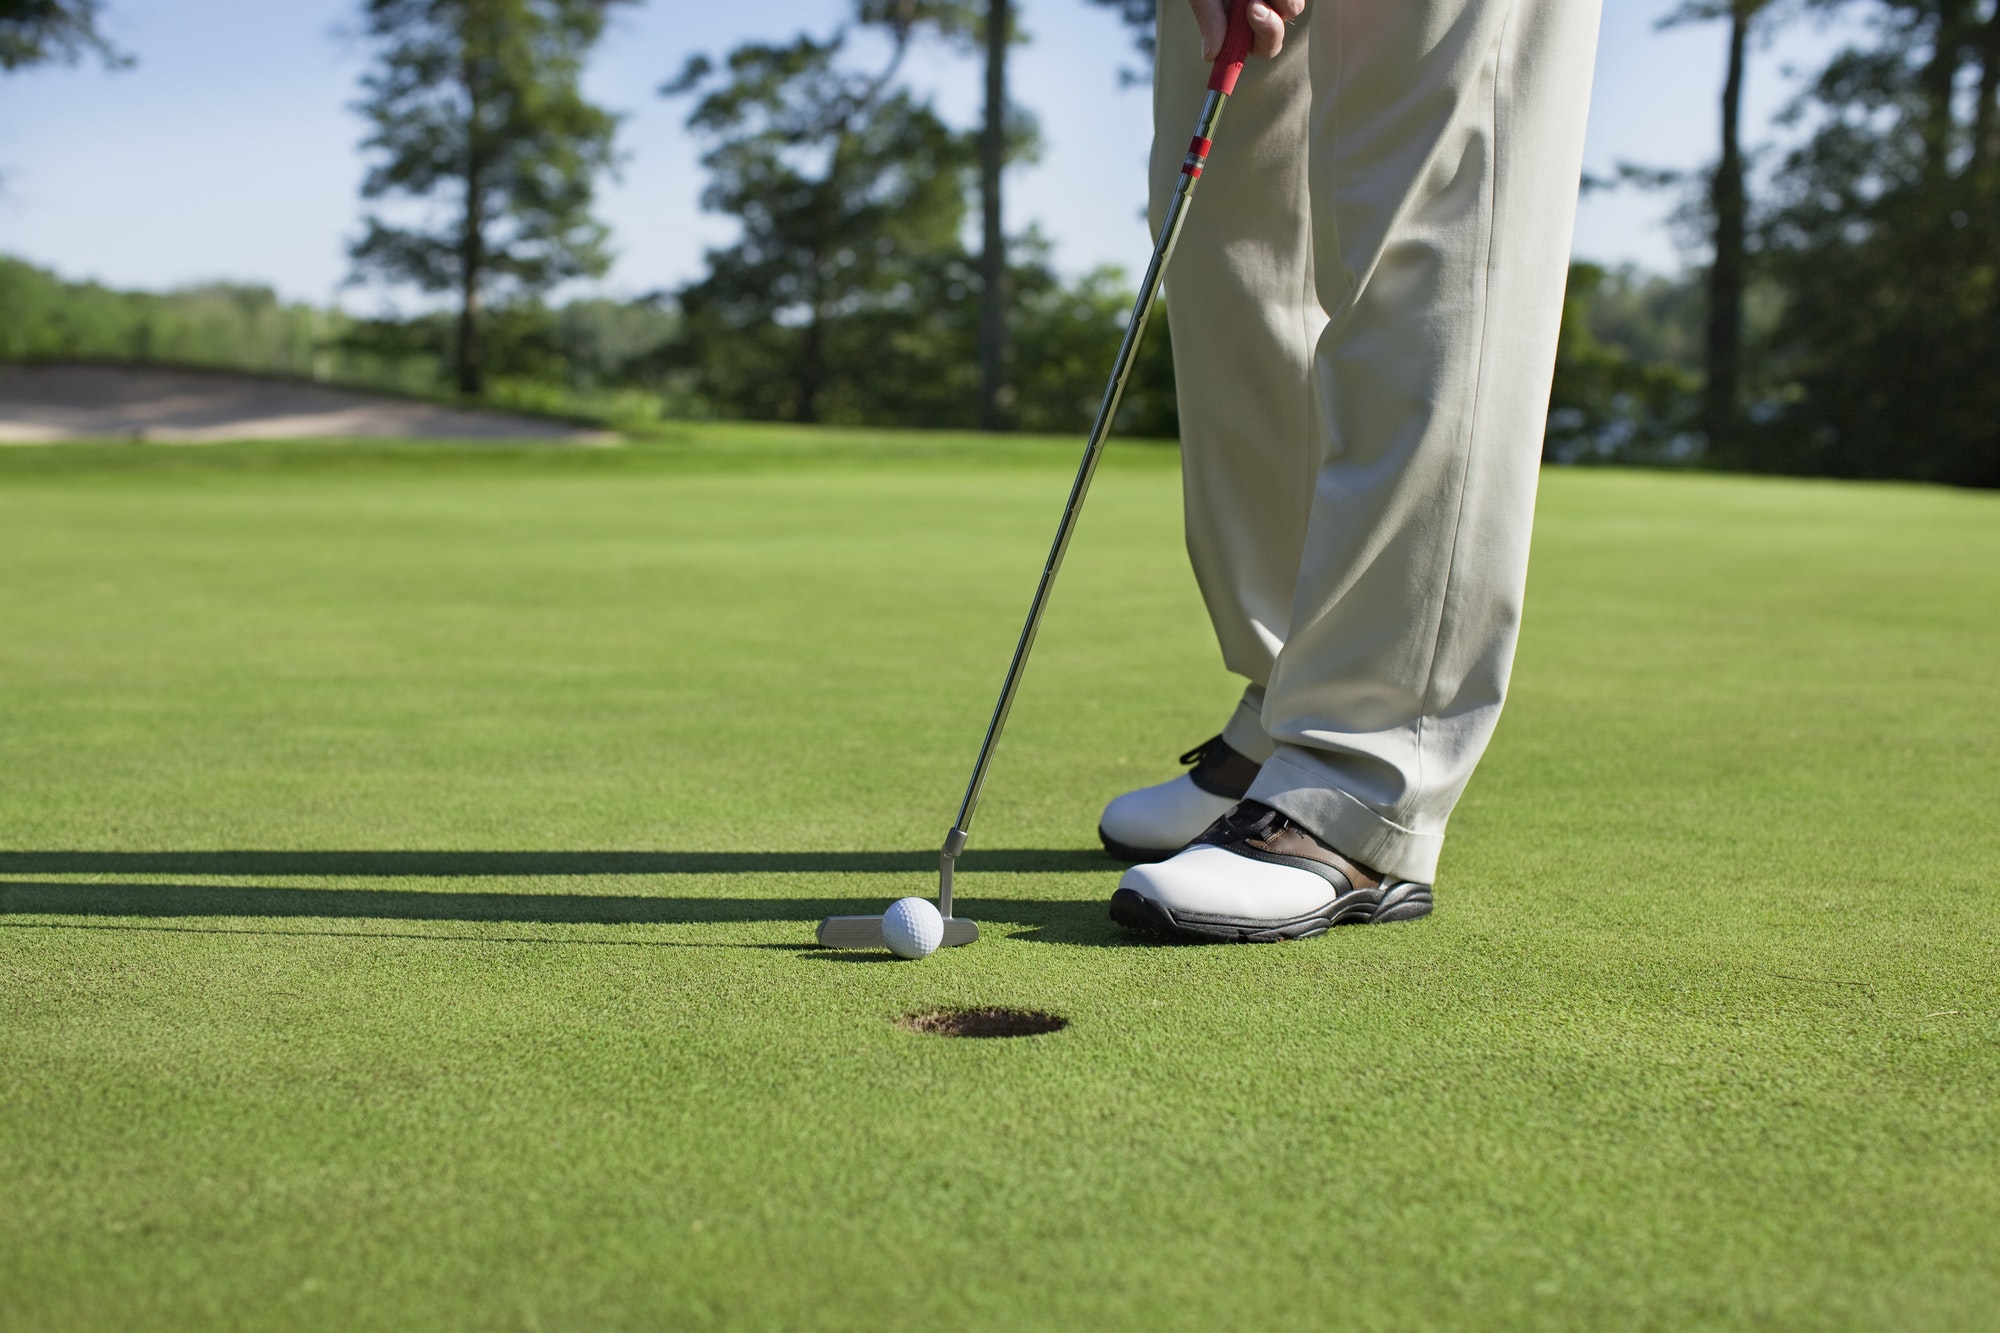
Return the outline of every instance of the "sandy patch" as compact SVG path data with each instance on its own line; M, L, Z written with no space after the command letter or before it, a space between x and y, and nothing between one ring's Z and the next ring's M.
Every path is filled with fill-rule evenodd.
M214 442L231 440L350 437L497 440L603 443L616 441L614 434L535 417L449 407L307 382L218 372L93 364L0 365L0 443L34 443L92 439L133 439L162 442Z

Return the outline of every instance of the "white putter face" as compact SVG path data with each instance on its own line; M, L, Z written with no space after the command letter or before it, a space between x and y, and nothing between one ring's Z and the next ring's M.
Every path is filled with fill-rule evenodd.
M887 945L882 932L882 916L836 916L823 919L817 930L817 943L823 948L850 950L886 949ZM960 918L944 918L942 948L972 944L979 938L978 928L972 921Z

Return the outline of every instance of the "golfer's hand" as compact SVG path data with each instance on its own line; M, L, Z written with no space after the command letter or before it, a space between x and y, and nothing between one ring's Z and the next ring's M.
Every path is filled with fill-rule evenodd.
M1283 46L1287 22L1298 17L1304 10L1306 0L1252 0L1248 7L1247 16L1254 37L1253 54L1260 57L1274 57ZM1228 0L1189 0L1202 36L1204 60L1212 62L1220 52L1227 27Z

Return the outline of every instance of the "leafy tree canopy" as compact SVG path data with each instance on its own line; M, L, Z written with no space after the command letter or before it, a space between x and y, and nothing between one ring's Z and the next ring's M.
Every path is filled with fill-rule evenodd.
M702 200L707 208L737 218L742 233L734 245L708 253L709 276L679 293L691 361L703 367L713 396L749 415L817 421L857 358L894 362L915 330L904 316L964 289L971 275L960 237L976 144L895 80L908 45L922 22L957 23L957 6L928 17L925 7L869 4L833 36L739 46L721 66L697 56L663 92L697 97L687 125L711 145L701 159L712 175ZM887 53L871 68L850 54L857 32L871 30L886 38Z
M5 71L48 62L74 63L87 54L94 54L111 68L131 64L130 57L118 51L103 34L100 27L104 6L101 0L0 0L0 69Z
M601 34L613 0L366 0L365 31L379 45L378 64L364 78L360 110L372 128L363 146L375 159L362 185L364 199L413 201L426 207L419 217L370 212L364 234L350 249L356 277L410 284L425 292L457 291L460 299L460 383L467 392L479 388L478 319L487 299L540 293L565 280L602 275L609 263L606 228L591 214L596 178L614 165L615 116L585 101L578 86L585 58Z
M1791 388L1749 466L1847 476L1909 477L2000 487L2000 263L2000 127L1996 127L1996 98L2000 96L2000 5L1963 0L1870 0L1871 40L1834 58L1793 109L1793 118L1815 128L1781 165L1762 227L1763 249L1786 298L1775 353Z

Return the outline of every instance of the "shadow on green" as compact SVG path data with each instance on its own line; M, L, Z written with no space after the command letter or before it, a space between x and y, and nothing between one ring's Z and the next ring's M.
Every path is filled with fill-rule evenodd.
M16 880L0 883L0 916L46 915L131 918L236 918L614 925L663 925L811 921L827 916L873 913L885 905L882 897L738 897L536 892L481 892L168 883L123 883ZM160 852L0 851L0 874L176 874L234 876L358 876L411 877L921 873L935 869L935 854L918 852L346 851L241 851ZM1009 937L1048 943L1112 945L1139 943L1109 928L1102 899L1059 900L976 895L976 914L1026 927ZM1108 869L1104 853L1084 850L999 849L966 856L965 869L989 873L1078 873ZM817 945L715 943L706 946L817 950Z

